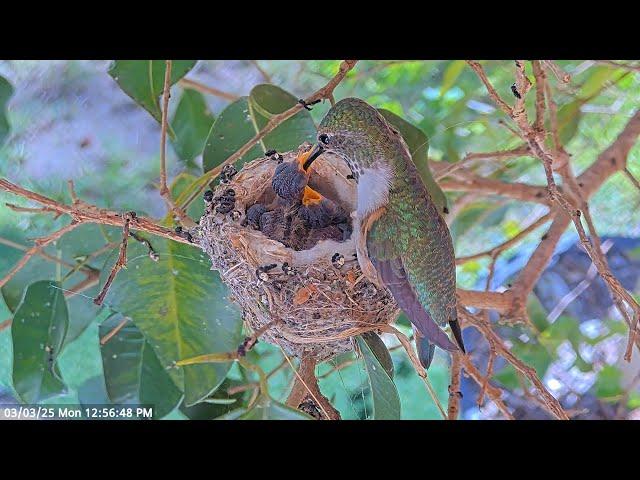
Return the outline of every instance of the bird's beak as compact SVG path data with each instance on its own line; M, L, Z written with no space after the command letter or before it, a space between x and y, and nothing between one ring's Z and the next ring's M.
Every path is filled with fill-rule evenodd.
M308 153L304 161L302 167L306 172L311 165L325 150L320 144L316 144Z

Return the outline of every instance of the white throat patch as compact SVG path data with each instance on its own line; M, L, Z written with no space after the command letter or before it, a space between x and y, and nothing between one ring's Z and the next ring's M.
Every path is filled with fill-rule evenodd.
M363 169L358 180L357 199L357 215L362 218L388 203L389 190L393 176L392 170L390 166L375 166L377 167Z

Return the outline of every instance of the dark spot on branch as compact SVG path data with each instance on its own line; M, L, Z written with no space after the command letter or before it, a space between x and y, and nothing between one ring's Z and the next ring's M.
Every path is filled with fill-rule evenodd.
M511 90L513 94L516 98L520 99L522 98L520 94L517 89L516 84L512 84L511 86Z
M307 102L303 99L299 99L298 102L300 104L307 110L310 111L312 110L311 105L314 105L320 102L321 100L322 99L315 100L311 102Z

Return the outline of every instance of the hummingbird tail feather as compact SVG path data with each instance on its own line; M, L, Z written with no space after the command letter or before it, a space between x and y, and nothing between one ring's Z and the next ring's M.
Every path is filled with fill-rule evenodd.
M457 318L449 320L449 324L455 339L460 349L463 353L467 353L466 352L463 340L462 332Z
M416 347L418 355L418 358L421 364L425 369L429 368L432 362L434 356L435 350L435 344L431 343L428 339L422 336L418 330L414 327L414 332Z

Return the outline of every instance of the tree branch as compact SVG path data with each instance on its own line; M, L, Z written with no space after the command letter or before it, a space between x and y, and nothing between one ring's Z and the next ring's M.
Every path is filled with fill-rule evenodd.
M451 378L449 388L449 395L447 415L447 420L457 420L459 411L459 406L461 395L460 389L461 367L461 353L455 352L452 354L451 373Z
M497 180L481 177L472 173L464 171L457 171L454 175L458 178L452 178L439 182L440 187L446 191L459 191L480 193L497 195L521 201L539 203L550 206L551 204L545 187L540 187L516 182L508 183Z
M97 306L102 304L110 286L118 272L122 268L126 266L127 258L127 249L130 224L132 217L131 213L125 214L125 223L123 228L122 239L120 247L119 256L110 273L102 289L93 301Z
M331 404L321 392L318 386L318 382L315 373L316 360L311 357L303 357L300 362L300 366L298 370L293 369L295 373L296 377L292 390L287 400L286 404L291 407L297 409L307 398L311 398L315 404L321 411L323 415L323 419L336 420L341 419L340 414ZM283 352L287 360L288 356Z
M67 205L12 183L4 178L0 178L0 189L37 202L49 208L46 212L54 212L57 214L65 214L70 216L76 223L89 223L109 225L123 228L125 223L124 215L114 211L99 208L99 207L80 201L75 205ZM189 241L168 228L157 224L145 217L137 216L133 221L136 230L143 231L151 234L183 243L193 245Z
M501 244L488 250L464 257L456 258L456 264L460 264L486 256L495 257L504 251L520 241L529 234L554 217L551 213L547 213L528 226L513 237Z
M525 364L514 355L506 346L501 338L493 331L488 322L483 319L470 315L465 312L464 316L467 321L475 326L495 348L496 352L506 360L520 373L529 380L538 391L543 402L548 411L558 419L569 420L568 416L556 398L551 395L537 375L535 369Z
M184 88L198 91L202 93L210 94L228 100L234 101L240 98L239 96L218 89L214 87L208 86L194 80L183 78L177 83Z
M244 156L256 143L282 123L297 113L305 107L300 102L282 113L272 116L268 122L258 133L227 159L215 168L205 173L200 180L204 180L194 192L185 202L181 207L186 208L193 200L199 196L206 187L210 181L217 177L225 166L233 163ZM328 83L305 100L305 104L311 104L317 101L325 99L331 99L334 90L350 71L355 67L357 60L345 60L341 64L337 73Z

